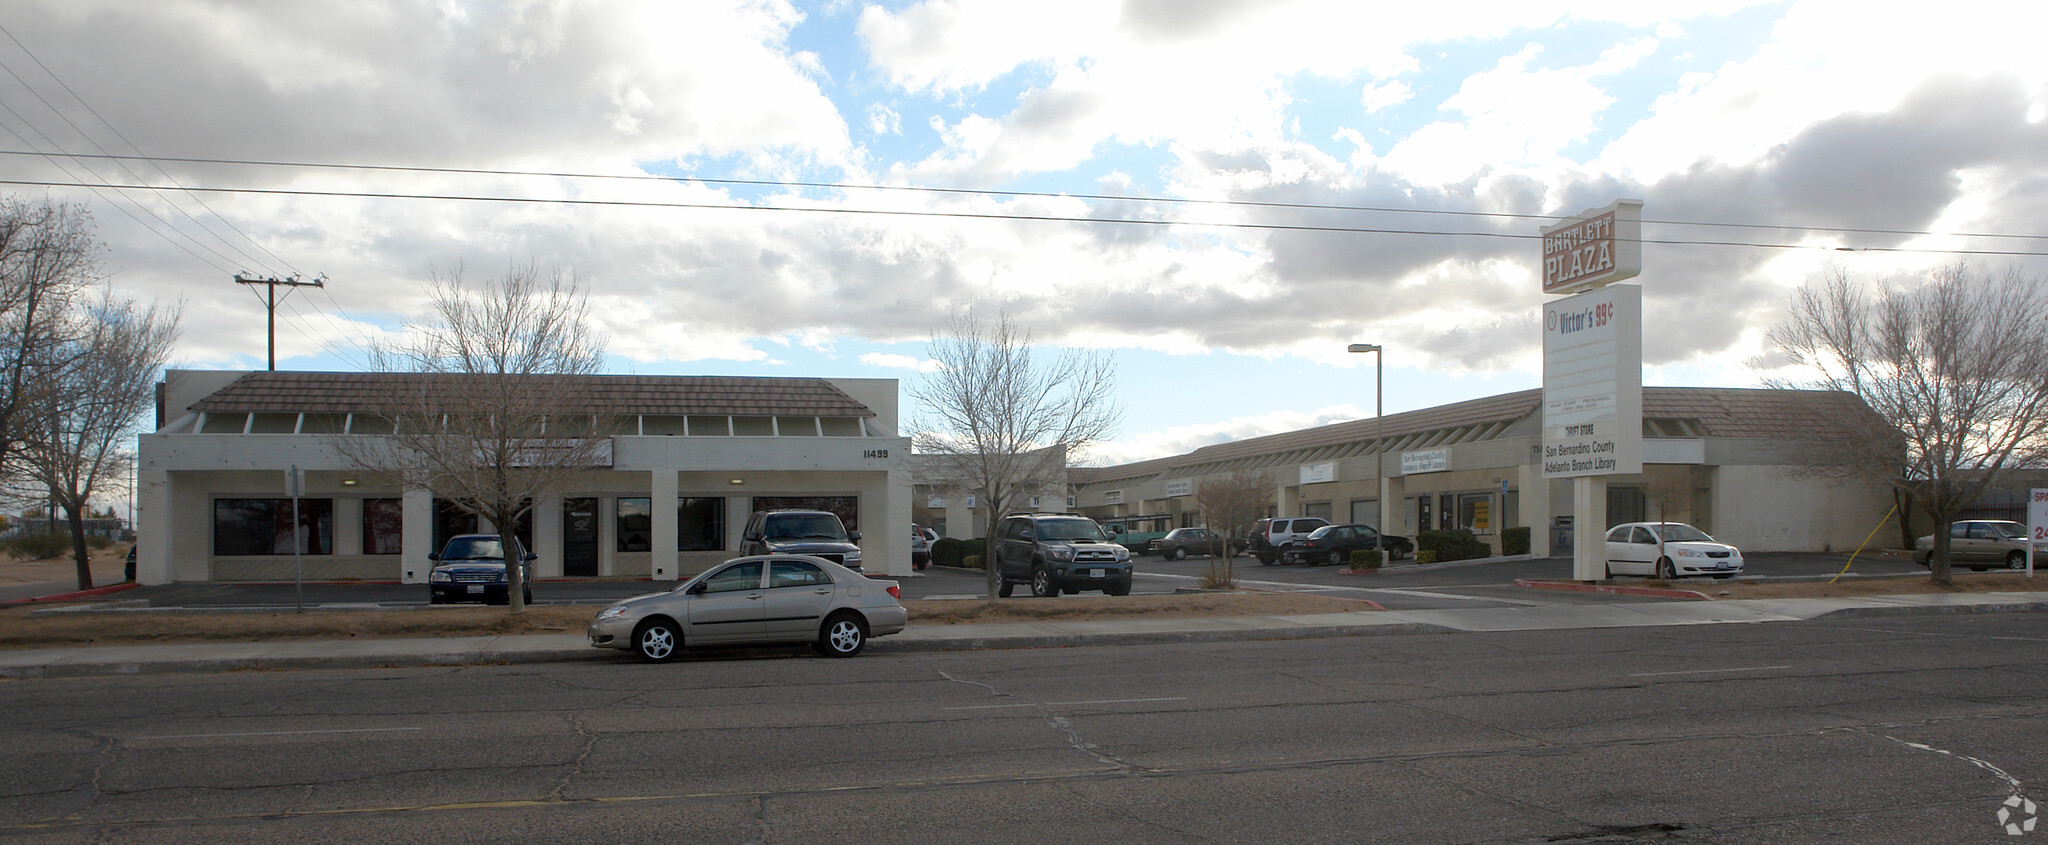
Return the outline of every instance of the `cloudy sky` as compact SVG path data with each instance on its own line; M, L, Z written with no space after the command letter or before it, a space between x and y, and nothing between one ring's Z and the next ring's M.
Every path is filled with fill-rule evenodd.
M1646 384L1751 385L1791 290L1831 268L1872 279L1963 259L1984 270L2047 268L2048 166L2048 4L1954 2L1893 8L1861 2L1385 3L1224 0L833 2L414 2L289 4L188 0L0 0L0 192L85 203L99 222L112 283L135 297L185 302L182 366L262 368L263 304L234 274L327 276L326 288L298 290L279 311L280 369L363 369L366 344L424 315L423 284L436 271L496 275L515 262L562 268L587 280L618 373L918 378L930 337L956 313L1008 313L1045 346L1095 349L1117 360L1125 423L1090 462L1115 463L1373 413L1372 358L1343 351L1352 341L1384 344L1388 413L1539 386L1539 227L1622 196L1645 201ZM204 191L83 189L81 183L184 186ZM36 154L150 156L151 162Z

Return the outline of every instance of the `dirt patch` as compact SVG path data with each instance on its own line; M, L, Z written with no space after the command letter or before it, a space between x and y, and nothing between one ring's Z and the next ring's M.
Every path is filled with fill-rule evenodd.
M581 634L601 606L536 606L515 617L502 607L431 607L412 610L191 614L98 613L31 617L29 607L0 608L0 649L209 642L256 642L293 639L424 638L536 634ZM1322 596L1247 592L1162 596L1031 598L1008 599L992 604L985 601L905 601L913 625L1065 620L1285 615L1370 610L1370 604Z
M1779 598L1828 598L1912 594L2048 591L2048 572L2029 579L2022 573L1982 573L1960 572L1953 575L1954 586L1935 585L1925 576L1873 579L1844 579L1831 584L1824 581L1808 582L1722 582L1707 584L1683 581L1670 582L1671 588L1696 590L1719 600Z
M0 585L47 583L62 583L75 588L77 575L75 563L68 552L60 557L40 560L26 560L0 557ZM103 549L90 550L89 565L95 587L117 584L125 581L125 566L128 544L122 543Z

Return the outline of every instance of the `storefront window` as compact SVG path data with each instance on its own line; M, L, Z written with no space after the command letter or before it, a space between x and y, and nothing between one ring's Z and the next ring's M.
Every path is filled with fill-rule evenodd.
M298 531L294 531L294 499L216 499L214 517L214 555L289 555L295 553L322 555L332 554L332 499L297 499Z
M622 497L617 500L616 527L616 549L620 552L646 552L651 550L651 499L647 497Z
M1326 520L1331 520L1333 511L1331 502L1318 502L1302 505L1302 516L1316 517Z
M678 551L719 551L725 549L725 499L721 497L680 497L678 505Z
M402 553L402 500L395 498L363 499L362 527L363 551L364 555L394 555Z
M1489 534L1494 532L1494 524L1492 506L1492 498L1490 494L1460 494L1458 502L1458 525L1477 534Z

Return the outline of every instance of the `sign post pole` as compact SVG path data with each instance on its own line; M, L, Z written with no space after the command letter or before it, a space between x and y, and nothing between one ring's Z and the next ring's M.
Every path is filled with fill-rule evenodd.
M2027 565L2026 574L2028 578L2033 577L2035 569L2035 551L2036 545L2048 540L2048 489L2037 488L2030 490L2028 510L2028 522Z

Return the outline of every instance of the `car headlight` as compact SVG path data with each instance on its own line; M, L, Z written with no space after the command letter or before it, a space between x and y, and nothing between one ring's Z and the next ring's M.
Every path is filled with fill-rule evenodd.
M609 607L602 611L596 616L596 620L601 621L617 618L625 614L629 608L622 604Z
M845 553L843 559L848 562L858 562L862 560L862 555L860 551L856 549Z
M1121 562L1126 561L1130 558L1130 553L1128 549L1119 545L1114 551L1114 560Z
M1673 550L1677 556L1684 557L1702 557L1703 553L1699 551L1691 549L1677 549Z
M451 574L447 572L437 570L430 573L430 581L444 583L452 582L453 578Z
M1054 560L1063 562L1073 560L1075 555L1075 550L1070 547L1061 546L1050 548L1050 555Z

